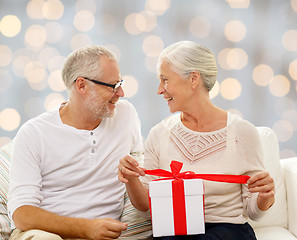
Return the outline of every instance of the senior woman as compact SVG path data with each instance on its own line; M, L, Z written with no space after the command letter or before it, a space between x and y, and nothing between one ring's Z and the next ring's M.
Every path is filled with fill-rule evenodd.
M144 160L145 169L160 169L170 170L170 162L174 159L183 163L183 171L193 171L197 173L208 173L246 175L251 175L247 185L204 181L205 191L205 234L182 236L161 237L157 239L222 239L231 240L256 239L254 232L247 221L248 217L257 221L273 204L275 200L274 193L274 182L269 173L265 171L262 160L262 152L260 140L256 127L240 117L222 109L214 105L209 98L209 92L215 84L217 75L217 68L214 54L206 47L190 41L181 41L167 47L159 56L157 70L160 81L158 90L158 94L163 96L171 112L175 114L167 118L152 128L147 139ZM147 211L149 207L147 184L154 177L146 175L135 159L130 156L120 159L118 176L120 180L126 184L127 190L132 203L136 208L142 211Z

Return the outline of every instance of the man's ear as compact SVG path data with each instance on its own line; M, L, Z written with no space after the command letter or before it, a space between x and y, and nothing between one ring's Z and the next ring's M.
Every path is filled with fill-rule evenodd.
M75 82L75 87L79 93L85 95L86 93L86 82L84 78L82 77L78 77Z

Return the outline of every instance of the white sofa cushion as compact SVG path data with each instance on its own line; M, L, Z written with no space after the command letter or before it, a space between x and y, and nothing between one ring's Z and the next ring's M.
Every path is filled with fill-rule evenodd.
M275 226L273 227L267 227L259 228L255 229L256 236L258 240L296 240L296 236L295 238L287 229L281 227Z
M284 178L282 170L280 165L279 152L279 147L277 137L271 128L265 127L257 127L260 134L261 142L264 143L263 146L264 164L267 170L274 179L275 183L275 196L276 200L274 205L269 209L265 216L260 219L259 222L249 221L254 228L264 227L271 226L278 226L286 228L287 226L287 211L286 192L284 182Z
M297 204L296 206L297 200L297 191L296 187L297 183L297 157L293 158L285 159L281 162L282 165L285 178L286 189L290 189L290 191L287 191L287 199L288 209L291 209L288 213L289 224L288 228L297 238Z

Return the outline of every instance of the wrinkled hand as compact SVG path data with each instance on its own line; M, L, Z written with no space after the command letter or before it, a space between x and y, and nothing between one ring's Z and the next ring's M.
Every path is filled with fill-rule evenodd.
M274 204L275 200L275 186L273 178L270 176L268 172L259 172L250 178L247 183L248 185L249 191L253 193L259 192L257 200L257 204L259 209L263 211L267 210Z
M144 170L146 169L139 167L139 163L134 158L129 155L128 155L121 159L120 158L118 169L118 177L120 181L124 183L128 183L130 179L137 178L140 176L144 176L145 175Z
M93 219L92 218L91 223L88 227L88 231L87 234L88 239L99 240L103 240L116 239L120 236L121 232L127 229L127 224L125 223L120 222L114 219L108 218L102 218L100 219Z

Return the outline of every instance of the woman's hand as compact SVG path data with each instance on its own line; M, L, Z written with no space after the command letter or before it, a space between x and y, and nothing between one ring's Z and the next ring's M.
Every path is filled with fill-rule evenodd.
M274 204L275 200L275 186L273 178L270 176L268 172L259 172L250 178L247 183L250 192L253 193L259 192L257 200L257 204L259 209L263 211L267 210Z
M118 169L118 177L121 182L125 183L130 200L134 207L141 211L145 212L149 209L149 205L148 190L142 183L139 178L139 176L143 176L145 175L144 168L139 167L139 163L134 158L129 155L128 155L121 159L120 158Z
M137 178L140 176L144 176L145 175L144 168L139 167L139 163L132 157L129 155L128 155L121 159L120 158L118 169L118 177L120 181L124 183L128 183L130 179Z

